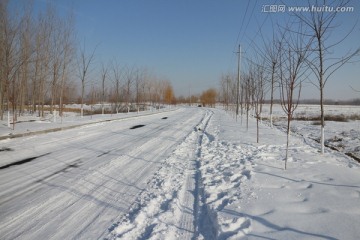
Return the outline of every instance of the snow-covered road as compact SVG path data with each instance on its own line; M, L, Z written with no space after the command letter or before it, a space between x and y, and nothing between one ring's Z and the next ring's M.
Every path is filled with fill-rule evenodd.
M111 229L113 223L118 222L121 217L128 212L138 196L144 189L162 163L168 156L194 129L204 118L206 111L193 108L152 115L90 125L64 131L1 141L0 162L0 231L1 239L97 239L106 237Z

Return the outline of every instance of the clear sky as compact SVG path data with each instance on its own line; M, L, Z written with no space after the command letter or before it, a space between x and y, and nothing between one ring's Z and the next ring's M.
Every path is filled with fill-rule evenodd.
M254 45L261 43L261 34L266 38L270 37L273 28L277 23L284 24L288 18L288 13L274 12L263 12L269 10L268 5L304 6L307 1L301 0L292 0L288 1L274 0L58 0L52 1L61 13L71 9L75 12L77 36L82 42L85 38L87 48L92 49L97 45L96 56L98 63L116 58L120 64L134 65L147 68L154 72L160 77L171 81L177 95L187 95L190 88L192 93L200 93L210 87L218 88L221 73L236 72L237 62L235 53L238 43L242 45L244 59L252 57ZM339 70L327 84L326 89L326 98L339 99L360 98L360 93L352 90L349 85L360 91L360 63L351 63ZM358 19L360 14L360 1L352 0L349 6L355 7L353 12L339 14L338 27L332 34L331 38L335 41L348 32ZM333 53L341 53L348 50L355 50L360 44L360 23L358 22L352 34L340 45L335 49ZM303 98L318 98L319 92L309 83L303 90ZM47 0L35 0L35 6L42 8Z

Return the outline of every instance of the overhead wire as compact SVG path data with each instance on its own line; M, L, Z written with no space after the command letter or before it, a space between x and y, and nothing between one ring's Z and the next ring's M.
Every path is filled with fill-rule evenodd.
M241 32L244 25L246 14L247 16L247 12L249 7L250 1L248 1L247 4L246 8L245 13L243 16L241 23L241 24L237 37L235 44L235 49L238 42L240 35Z
M238 32L236 40L234 45L231 57L230 64L231 66L234 62L234 58L235 56L233 53L236 53L237 49L238 43L241 42L242 38L244 34L240 34L243 32L247 32L246 31L248 26L251 18L252 18L257 1L258 0L256 0L251 12L250 16L248 18L247 25L246 23L244 31L243 30L244 25L246 18L247 17L250 4L251 0L248 0L247 3L244 15L243 15L239 31Z

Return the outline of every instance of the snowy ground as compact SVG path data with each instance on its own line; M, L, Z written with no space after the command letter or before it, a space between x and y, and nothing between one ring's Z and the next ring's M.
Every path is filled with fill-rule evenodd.
M297 134L291 137L289 170L283 170L286 137L282 130L261 125L260 143L256 144L254 119L250 121L248 130L222 110L199 108L182 108L175 111L116 121L105 122L57 132L0 141L0 204L0 239L307 239L357 239L360 234L360 165L343 153L328 148L323 156L319 155L317 142ZM136 125L146 125L135 129L129 129Z
M339 106L333 105L331 106L325 106L325 116L331 116L346 121L326 121L325 126L325 145L343 153L354 157L360 160L360 106ZM309 120L302 121L294 120L291 124L291 131L295 134L301 136L309 140L311 139L320 142L320 128L319 121ZM319 117L320 114L319 105L300 105L295 112L295 118L308 118ZM287 122L284 118L284 113L279 105L275 105L274 110L275 126L285 131ZM266 116L268 114L269 108L267 105L264 112ZM355 115L357 120L352 120Z

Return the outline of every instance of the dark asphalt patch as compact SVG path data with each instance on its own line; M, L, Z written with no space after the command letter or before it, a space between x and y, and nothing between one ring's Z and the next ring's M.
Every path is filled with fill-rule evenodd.
M1 149L0 147L0 152L5 151L13 151L13 149L6 147L2 147Z
M8 164L0 167L0 170L8 168L13 166L20 165L30 162L40 157L46 156L47 155L51 153L47 153L39 156L27 158L19 161Z
M169 117L162 117L164 118L160 118L163 119L167 119Z
M133 126L129 129L135 129L140 128L146 126L144 125L136 125L134 126Z
M68 164L63 168L47 176L46 176L43 178L36 181L37 182L39 183L44 181L56 175L63 173L65 173L74 168L79 168L82 163L83 162L79 159L70 164Z

